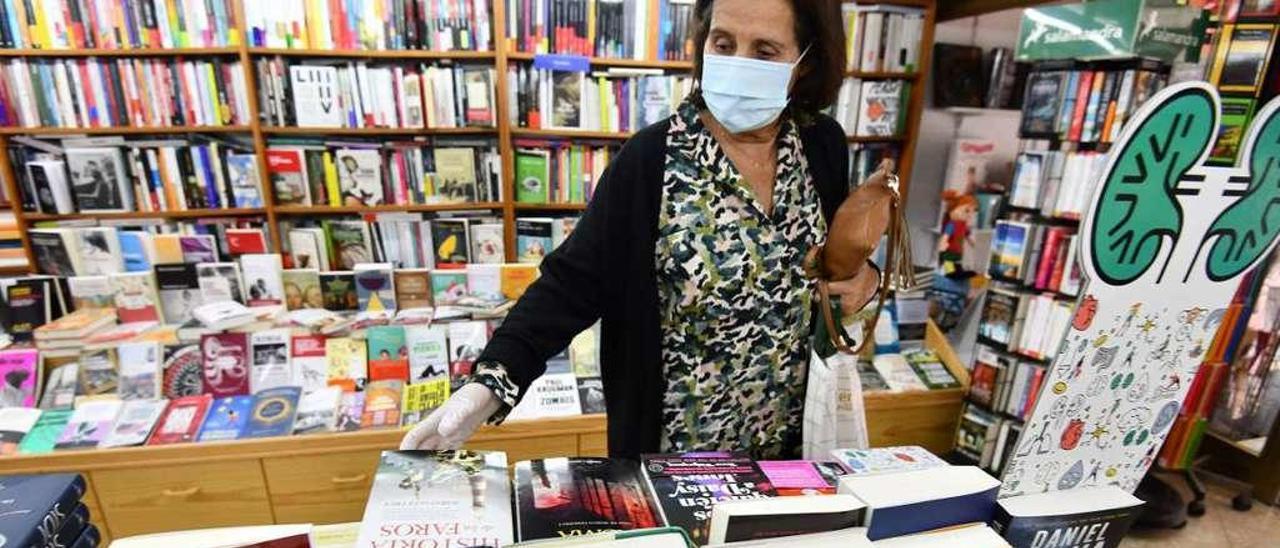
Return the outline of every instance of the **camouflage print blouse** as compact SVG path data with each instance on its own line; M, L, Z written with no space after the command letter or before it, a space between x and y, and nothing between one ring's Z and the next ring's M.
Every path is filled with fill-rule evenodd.
M800 267L806 250L825 238L826 228L796 126L785 120L779 136L773 212L766 216L746 182L699 119L697 107L685 101L669 128L656 257L664 373L668 386L664 397L662 451L744 450L757 458L774 458L796 452L799 444L810 327L812 286Z

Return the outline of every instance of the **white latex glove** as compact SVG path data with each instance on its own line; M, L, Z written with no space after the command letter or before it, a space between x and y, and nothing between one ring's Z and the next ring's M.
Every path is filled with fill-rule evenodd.
M435 410L406 434L400 445L400 450L442 450L457 449L472 436L477 429L501 408L501 401L489 388L477 383L468 383L455 392L443 405Z

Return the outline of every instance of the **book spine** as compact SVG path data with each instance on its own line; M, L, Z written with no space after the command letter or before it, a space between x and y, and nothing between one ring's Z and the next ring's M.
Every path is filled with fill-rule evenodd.
M86 488L83 476L78 476L57 497L53 505L44 509L31 509L32 511L43 513L38 522L28 530L25 538L10 538L14 546L44 546L51 545L58 540L58 533L64 524L70 523L78 508L83 506L80 501L84 494Z

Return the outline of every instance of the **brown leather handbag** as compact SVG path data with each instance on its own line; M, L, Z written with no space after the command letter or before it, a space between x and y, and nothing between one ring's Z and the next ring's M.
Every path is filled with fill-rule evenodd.
M807 276L817 280L821 307L827 333L835 349L847 353L861 352L874 337L874 329L887 296L892 289L909 289L915 284L910 239L903 211L894 162L886 158L874 174L848 195L831 220L825 245L813 247L807 254L804 267ZM854 298L858 310L863 309L878 292L878 301L874 313L864 323L862 345L855 351L846 343L832 311L829 285L833 282L860 279L868 289L866 296L855 297L848 295L841 298ZM884 271L880 272L869 260L886 232L888 236ZM871 283L875 276L879 276L878 283Z

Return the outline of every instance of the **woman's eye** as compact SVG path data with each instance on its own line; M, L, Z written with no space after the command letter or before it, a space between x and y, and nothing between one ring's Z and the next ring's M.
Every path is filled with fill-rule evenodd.
M717 53L733 53L733 48L731 44L727 42L716 42L713 46Z

